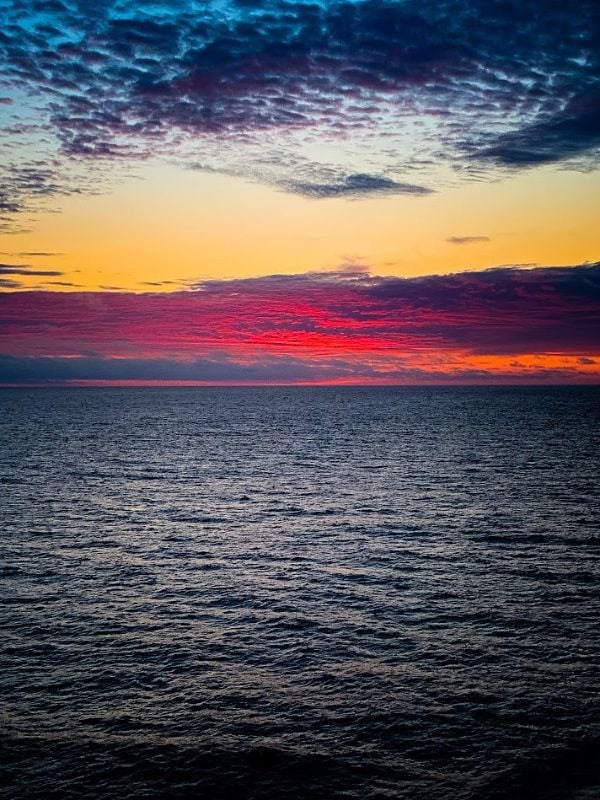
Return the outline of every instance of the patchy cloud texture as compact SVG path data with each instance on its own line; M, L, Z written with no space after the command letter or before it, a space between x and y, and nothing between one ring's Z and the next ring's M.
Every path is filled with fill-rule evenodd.
M89 176L89 164L150 157L157 152L185 163L253 178L311 198L351 197L396 193L422 194L435 187L435 165L444 164L469 177L559 162L584 169L596 163L600 141L600 7L596 0L580 0L575 10L555 0L342 0L333 3L304 0L230 0L166 3L147 0L103 0L94 4L75 0L0 0L0 84L8 139L0 205L0 223L7 225L16 213L63 194L91 189L100 176ZM47 154L41 163L31 161L31 152Z
M401 381L407 382L598 379L600 372L600 263L573 267L523 269L506 267L478 272L416 278L376 277L357 270L201 282L191 291L162 294L18 292L0 294L1 341L0 380L5 383L115 380L228 382Z

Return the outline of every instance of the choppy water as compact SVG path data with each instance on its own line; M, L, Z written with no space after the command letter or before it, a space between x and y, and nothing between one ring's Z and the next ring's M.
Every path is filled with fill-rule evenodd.
M510 389L268 388L238 389L6 390L0 393L2 600L2 776L8 798L393 798L463 800L470 798L590 798L600 796L600 654L599 509L600 393L599 388Z

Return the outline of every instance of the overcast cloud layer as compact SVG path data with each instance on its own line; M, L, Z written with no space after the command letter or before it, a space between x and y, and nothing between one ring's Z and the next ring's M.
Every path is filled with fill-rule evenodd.
M15 214L44 199L94 188L102 178L89 172L101 162L165 156L191 167L244 175L311 198L355 197L395 193L423 194L436 188L436 168L445 164L463 175L479 177L556 162L586 169L597 162L600 139L600 5L594 0L580 0L575 9L554 0L345 0L329 2L227 0L162 4L153 0L103 0L94 4L80 0L1 0L0 105L6 119L3 160L6 165L0 196L0 222L11 223Z

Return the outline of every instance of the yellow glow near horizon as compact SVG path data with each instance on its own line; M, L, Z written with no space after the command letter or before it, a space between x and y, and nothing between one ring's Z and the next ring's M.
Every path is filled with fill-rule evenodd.
M507 263L575 264L600 258L600 226L596 225L600 195L600 175L544 168L494 182L475 182L445 189L425 197L398 196L351 201L344 199L309 200L235 178L155 165L143 169L143 179L125 179L110 192L93 196L73 196L63 200L61 213L40 213L31 232L0 236L0 247L16 263L27 261L40 269L56 269L67 273L57 278L20 277L24 286L61 290L99 289L104 286L137 291L172 291L178 283L148 286L153 282L242 277L333 268L347 261L361 261L376 273L410 276L478 269ZM449 236L486 236L490 240L461 246L447 242ZM53 251L62 255L51 258L18 257L17 252ZM62 286L52 281L69 281L78 286Z

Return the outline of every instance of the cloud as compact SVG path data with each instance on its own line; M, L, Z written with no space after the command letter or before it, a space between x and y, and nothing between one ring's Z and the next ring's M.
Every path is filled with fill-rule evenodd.
M10 275L33 276L61 276L65 273L57 270L39 270L24 264L13 265L7 264L0 264L0 275Z
M332 183L310 183L298 181L290 181L279 185L283 189L306 197L318 199L343 197L348 198L355 198L398 194L419 195L425 195L431 193L430 189L412 184L400 183L385 177L366 174L353 174L345 177L340 181Z
M47 281L43 283L46 286L54 286L73 287L77 287L81 288L81 285L73 282L67 281Z
M4 255L11 255L19 257L23 257L27 258L32 257L54 257L61 256L64 254L55 252L35 251L24 251L26 252L8 253L4 253Z
M114 291L60 293L39 291L0 294L0 329L4 355L12 366L1 380L15 382L15 365L33 365L40 380L46 363L48 379L251 381L376 381L457 379L491 381L510 374L518 381L540 375L600 379L600 263L570 267L520 268L501 267L484 271L410 278L371 276L364 268L222 281L200 281L192 290L141 294ZM50 375L52 364L63 372ZM68 379L64 370L74 370Z
M490 160L500 165L514 168L532 166L557 162L600 149L600 92L572 97L560 112L517 130L499 135L494 143L474 153L474 157L479 160Z
M158 281L144 281L140 282L141 286L155 287L172 286L180 286L189 284L187 281L177 280L160 280Z
M284 356L271 356L249 363L240 363L224 355L215 355L211 358L196 358L186 361L167 359L149 359L141 360L133 358L115 359L86 357L76 358L19 358L0 356L0 373L4 383L83 381L91 376L100 381L167 381L238 382L245 383L323 381L351 374L350 367L342 361L333 360L324 364L312 363L307 359Z
M42 158L34 162L6 163L0 165L0 232L25 232L15 224L15 216L45 208L54 208L59 198L84 192L94 192L96 186L100 184L100 177L91 175L86 178L80 175L75 177L74 171L65 164L61 164L59 159L48 156L46 160ZM51 255L33 252L32 256Z
M464 245L482 243L491 241L489 237L481 235L476 236L451 236L446 239L447 242L456 245Z
M489 366L458 365L450 371L444 368L392 365L357 364L352 358L337 358L316 362L306 358L269 356L243 363L227 357L201 358L183 361L125 358L119 359L84 357L78 358L49 358L0 356L0 385L78 385L125 384L262 385L367 384L447 385L505 383L537 384L567 382L597 382L598 372L587 376L573 363L549 367L541 362L532 368L520 362Z
M348 197L394 193L422 194L435 176L435 165L451 165L461 176L478 176L551 163L585 167L597 165L600 145L599 52L600 8L596 0L581 0L575 9L551 0L403 0L339 0L333 3L285 0L256 3L224 2L200 4L191 0L168 4L107 0L92 7L81 3L46 3L42 13L36 0L0 0L3 22L0 44L0 80L22 96L36 97L29 120L13 121L9 145L26 138L24 153L40 150L34 137L45 137L48 155L40 164L16 163L0 201L0 208L12 215L28 205L27 198L54 199L73 190L88 191L91 182L69 173L74 164L87 166L154 157L157 151L184 164L200 160L208 169L253 176L292 192L315 198ZM317 175L333 170L340 178L332 181L297 177L298 160Z
M2 170L2 187L0 191L0 212L7 213L14 213L24 210L29 207L27 203L34 199L53 197L69 193L69 190L58 182L56 172L42 164L43 165L9 165Z

